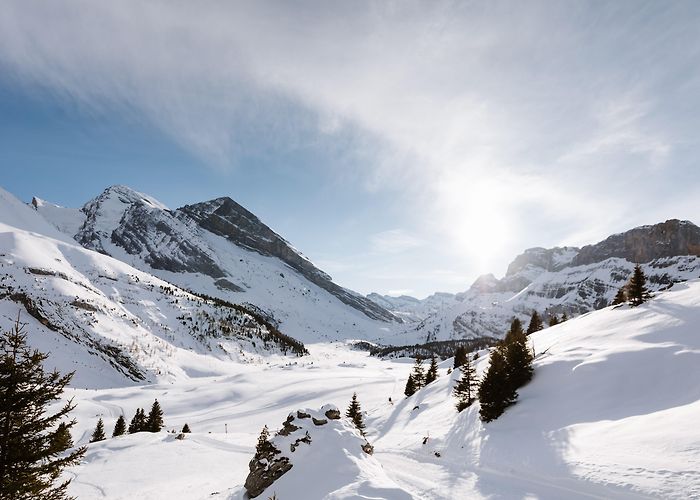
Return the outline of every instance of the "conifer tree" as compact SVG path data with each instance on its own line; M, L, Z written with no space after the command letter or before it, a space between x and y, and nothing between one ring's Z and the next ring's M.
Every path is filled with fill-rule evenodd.
M521 321L517 318L514 318L511 323L510 329L507 333L505 338L505 342L508 343L510 339L523 334L523 330Z
M504 344L498 347L502 352L505 358L508 382L514 392L531 380L533 372L532 364L533 356L531 351L527 343L527 336L520 330L511 330L506 337Z
M123 415L120 415L117 421L116 422L113 432L112 437L115 437L123 435L126 433L126 423Z
M460 345L455 349L454 363L453 368L457 368L464 364L465 360L467 359L468 355L467 351L465 347Z
M439 377L437 361L435 355L433 355L428 369L425 376L425 386L435 381Z
M409 397L413 395L416 391L416 386L412 374L409 374L405 388L404 393L407 397Z
M489 422L494 420L500 416L505 410L509 406L515 402L517 395L508 381L508 372L505 358L501 349L497 348L491 352L490 359L490 365L479 386L478 395L480 402L480 417L483 422Z
M268 458L280 452L269 439L269 431L266 425L265 425L262 430L257 443L256 448L255 459L260 460L264 458Z
M558 324L559 324L559 320L556 314L550 314L548 323L550 327L554 326Z
M32 349L27 345L27 336L18 317L12 328L0 334L0 499L25 500L58 500L67 499L67 488L70 480L57 483L62 471L65 467L77 464L86 451L84 447L68 451L72 444L69 431L76 421L64 422L65 417L76 407L71 400L53 412L48 411L62 394L74 374L61 375L58 371L44 372L43 363L48 355Z
M181 431L183 433L191 433L191 431L189 425L186 423L185 423Z
M142 408L138 408L128 427L128 433L131 434L144 431L146 430L146 419L145 412Z
M50 446L53 450L57 450L59 454L63 451L73 447L73 442L69 427L65 422L61 422L58 426L56 432L52 437Z
M535 332L543 329L543 324L541 319L537 311L533 311L526 333L529 335Z
M416 390L418 390L424 386L425 376L422 364L422 360L418 355L415 359L415 362L412 373L413 380Z
M453 391L454 395L457 399L456 407L458 412L462 411L473 403L476 393L478 387L478 383L475 369L468 358L465 363L460 368L461 372L461 376Z
M563 312L561 318L560 322L562 323L568 321L568 316L566 312Z
M99 419L91 437L90 442L92 443L104 440L105 438L104 428L104 424L102 418Z
M622 286L618 291L613 299L611 305L616 305L623 304L627 299L626 293L625 286Z
M627 294L629 302L633 306L637 306L643 303L651 297L650 293L646 287L646 278L640 265L636 264L632 275L627 286Z
M146 430L150 432L158 432L164 427L163 416L163 412L158 401L156 399L153 404L146 421Z
M346 412L346 417L350 418L358 430L364 435L365 423L364 425L360 404L357 399L356 393L353 393L350 404Z

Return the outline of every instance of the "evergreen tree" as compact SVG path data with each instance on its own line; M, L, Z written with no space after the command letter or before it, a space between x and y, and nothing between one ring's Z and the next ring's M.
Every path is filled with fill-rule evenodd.
M468 359L460 368L461 372L461 377L453 391L454 396L458 399L456 405L458 412L460 412L471 405L475 398L476 391L478 387L478 383L475 369Z
M560 322L562 323L568 321L568 316L566 312L563 312L561 318Z
M517 395L508 381L508 372L505 358L500 348L496 348L491 353L489 367L479 386L478 395L480 402L480 417L483 422L489 422L499 417L505 410L509 406L515 402Z
M627 301L625 286L622 286L618 291L615 296L611 304L612 305L618 305L623 303Z
M69 427L65 422L61 422L58 426L56 432L52 437L50 446L53 450L57 450L58 453L73 447L73 442Z
M76 421L63 422L64 418L76 407L70 400L54 412L49 412L55 401L59 400L74 373L63 375L56 371L45 372L43 365L47 355L29 347L24 329L18 318L13 327L0 335L0 499L25 500L60 500L68 498L66 491L70 480L56 484L64 468L76 464L85 453L84 447L68 451L72 444L69 431Z
M104 428L104 424L102 418L99 419L91 437L90 442L92 443L104 440L105 438Z
M465 347L460 345L456 348L455 352L454 361L454 367L455 369L461 366L467 359L468 355L467 351Z
M146 430L150 432L158 432L164 427L163 416L163 412L158 401L156 399L153 404L146 421Z
M640 265L636 264L632 275L627 286L627 294L629 302L633 306L637 306L648 300L651 296L646 286L646 278Z
M533 311L526 333L529 335L535 332L543 329L543 323L537 311Z
M269 439L269 431L266 425L265 425L262 430L257 443L256 448L255 459L260 460L264 458L268 458L280 452Z
M421 358L417 356L415 362L412 373L413 381L415 385L416 390L417 390L424 386L425 380L425 376L422 364Z
M407 397L409 397L413 395L416 391L416 386L412 374L409 374L405 388L404 393Z
M517 318L514 318L511 323L510 329L507 333L505 339L506 344L513 338L518 337L524 334L521 321Z
M559 324L559 320L556 314L551 314L549 317L549 321L548 323L550 327L554 326L558 324Z
M439 377L438 368L436 357L433 355L431 359L431 362L425 376L425 386L433 382Z
M503 345L499 346L504 356L506 364L508 383L514 392L531 380L533 372L532 364L533 358L532 352L527 344L527 335L520 330L510 331Z
M353 393L350 404L346 412L346 417L350 418L358 430L364 435L365 423L364 425L360 404L357 399L356 393Z
M131 434L147 430L146 427L146 419L145 412L142 408L138 408L128 427L128 433Z
M123 415L120 415L115 425L113 432L112 437L115 437L123 435L126 433L126 423Z
M185 423L181 431L183 433L191 433L191 431L189 425L186 423Z

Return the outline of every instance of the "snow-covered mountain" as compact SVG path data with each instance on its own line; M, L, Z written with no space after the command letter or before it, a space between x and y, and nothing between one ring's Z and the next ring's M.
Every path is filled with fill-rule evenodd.
M248 211L229 198L221 198L172 210L153 198L124 186L112 186L79 210L59 207L35 198L32 203L34 209L56 228L85 247L116 258L133 266L184 288L238 303L250 304L287 334L304 341L350 338L375 338L387 335L401 319L365 297L335 284L328 275L316 267L298 251Z
M683 499L700 497L700 359L700 279L675 285L639 307L618 306L592 312L530 336L536 352L533 381L519 390L517 402L495 421L484 425L479 419L479 402L458 414L451 393L459 373L446 373L453 360L441 363L437 380L407 399L402 391L412 360L381 360L338 343L309 345L311 353L290 366L236 364L237 375L132 388L89 391L70 389L78 404L75 440L85 445L99 415L110 430L120 414L132 415L135 408L147 406L157 397L164 407L167 430L179 430L186 421L194 432L181 441L166 433L139 433L90 444L84 463L71 469L71 493L82 499L144 498L202 500L209 498L245 499L244 483L263 423L275 430L292 412L298 418L291 422L301 430L273 439L295 466L268 488L258 498L302 499L411 498L424 500L516 498L559 499ZM370 457L359 449L363 441L345 420L320 426L298 417L297 408L317 409L327 402L344 409L355 391L364 411L367 441L375 447ZM488 368L488 351L480 351L475 364L480 375ZM300 442L293 453L289 443L303 436L309 430L311 443ZM308 411L312 417L324 418L323 412Z
M433 314L438 313L458 302L462 297L458 294L454 294L442 292L437 292L423 299L418 299L414 297L405 295L398 296L382 295L375 293L368 293L367 298L398 316L408 321L419 321Z
M7 330L19 314L20 321L28 324L27 332L32 346L51 354L50 362L64 372L76 370L75 385L90 387L105 387L153 381L172 381L203 374L228 373L230 362L259 363L276 356L302 354L304 346L282 334L272 325L252 311L232 304L207 300L110 257L82 247L52 226L33 210L5 191L0 190L0 328Z
M607 306L621 286L627 281L636 262L640 262L649 280L648 287L654 291L662 290L674 283L700 277L700 228L688 221L669 220L655 225L642 226L623 233L613 235L599 243L583 247L531 248L515 258L508 268L505 276L499 280L491 274L479 277L466 292L450 296L438 308L434 308L432 300L412 301L408 298L394 299L373 295L367 296L406 318L418 318L418 322L408 325L398 334L387 337L384 341L391 344L410 344L431 341L489 336L500 337L513 317L517 317L526 322L534 309L546 318L550 314L574 316ZM425 314L433 306L433 312Z

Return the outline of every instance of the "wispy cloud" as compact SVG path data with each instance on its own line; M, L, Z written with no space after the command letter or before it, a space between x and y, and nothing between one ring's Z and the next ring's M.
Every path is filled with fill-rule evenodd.
M491 270L525 245L561 243L584 237L594 238L622 225L653 221L654 213L636 208L658 192L672 192L673 178L693 167L687 159L698 156L700 37L700 4L680 2L661 6L652 2L566 5L558 2L490 2L486 3L424 2L378 3L366 2L230 2L194 3L155 1L37 3L13 0L3 3L0 19L0 68L25 84L41 86L98 113L116 109L153 124L187 150L224 169L232 166L262 136L269 148L290 148L323 138L363 137L355 145L366 162L349 173L381 196L388 193L407 205L406 223L412 231L392 230L370 238L375 252L402 252L431 240L463 270ZM674 197L689 199L693 194L688 186L676 186Z

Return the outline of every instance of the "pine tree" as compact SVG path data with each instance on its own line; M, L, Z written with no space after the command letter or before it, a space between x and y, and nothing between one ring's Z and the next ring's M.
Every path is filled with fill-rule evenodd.
M186 423L185 423L181 431L183 433L191 433L191 431L189 425Z
M66 491L70 480L56 484L64 468L76 464L85 453L84 447L68 451L72 444L69 430L75 425L75 420L64 422L64 418L76 407L71 400L52 413L48 410L59 399L74 373L63 375L56 371L45 372L43 365L48 356L36 350L31 350L27 343L27 336L18 317L13 327L0 335L0 499L25 500L60 500L68 498Z
M514 318L511 323L510 329L507 333L505 339L506 344L513 338L518 337L524 334L521 321L517 318Z
M543 329L543 323L537 311L533 311L526 333L529 335L535 332Z
M142 432L146 430L146 419L145 412L142 408L138 408L128 427L128 433L131 434L139 432Z
M158 401L156 399L153 404L146 421L146 430L150 432L158 432L164 427L163 416L163 412Z
M458 413L462 411L473 403L478 386L478 383L475 369L468 359L460 368L461 372L461 377L454 389L453 393L457 400L456 406Z
M514 392L532 379L533 371L532 363L533 359L532 353L527 343L527 336L520 330L516 330L508 333L504 344L499 346L505 358L508 382Z
M479 386L478 395L480 402L480 417L483 422L489 422L499 417L505 410L509 406L515 402L517 395L508 381L508 372L505 358L500 348L496 348L491 353L489 367Z
M105 438L104 428L104 424L102 418L99 419L91 437L90 442L92 443L104 440Z
M73 442L69 427L65 422L61 422L58 426L56 431L52 438L50 443L51 449L56 450L59 454L63 451L73 447Z
M412 374L409 374L405 388L404 393L407 397L409 397L413 395L416 391L416 386Z
M640 265L636 264L632 275L627 286L627 294L629 302L633 306L637 306L648 300L651 296L646 286L646 278Z
M123 415L120 415L115 425L113 432L112 437L115 437L123 435L126 433L126 423Z
M568 321L568 316L566 312L563 312L561 317L560 322L561 323Z
M353 393L350 404L346 412L346 417L350 418L358 430L364 435L365 423L364 425L360 404L357 399L356 393Z
M627 301L625 286L622 286L618 291L615 296L611 304L612 305L617 305L622 304Z
M460 345L456 348L455 353L454 360L454 364L453 368L459 368L466 360L468 356L467 351L465 347Z
M412 373L413 380L416 390L418 390L424 386L425 378L424 370L423 369L422 362L421 358L417 356L415 362Z
M264 458L268 458L280 452L269 439L269 431L266 425L265 425L262 430L257 443L256 448L255 459L260 460Z
M559 324L559 320L556 314L551 314L549 317L549 321L548 323L550 327L554 326Z
M436 357L433 355L431 359L431 362L425 376L425 386L433 382L439 377L438 368Z

